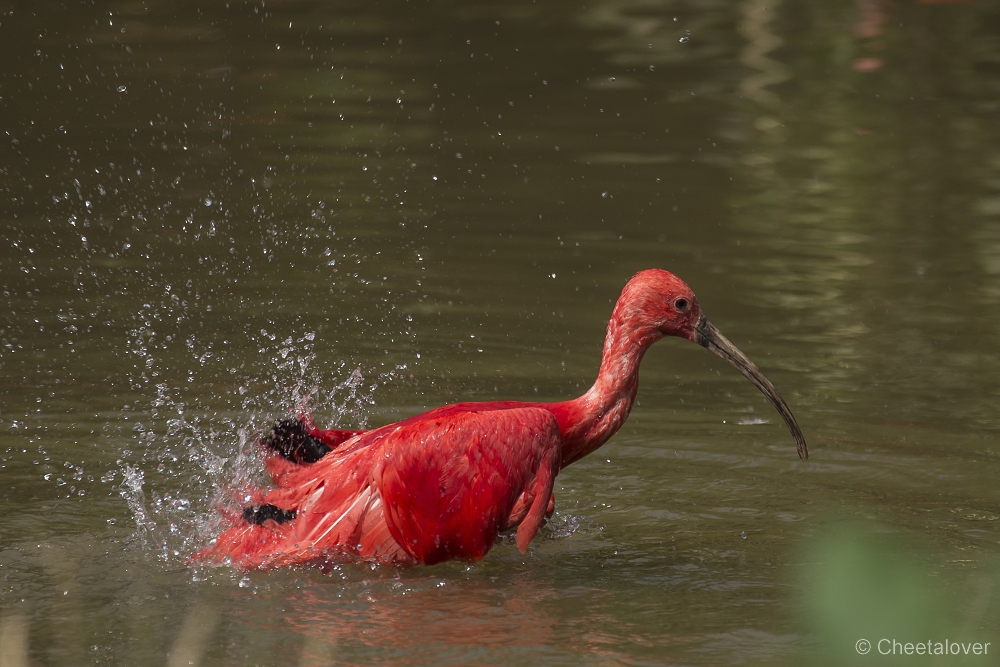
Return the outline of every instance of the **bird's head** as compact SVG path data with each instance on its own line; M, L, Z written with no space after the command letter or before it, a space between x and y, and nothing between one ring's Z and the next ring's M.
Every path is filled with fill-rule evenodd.
M731 364L764 393L782 416L795 440L800 458L807 459L808 453L804 437L788 406L773 385L754 364L705 317L691 288L673 273L659 269L648 269L637 274L627 283L617 304L612 319L632 330L641 340L652 341L668 336L684 338L705 347Z
M637 274L627 283L617 304L613 317L644 340L655 340L667 336L674 336L698 342L697 325L704 318L693 290L674 274L660 269L648 269Z

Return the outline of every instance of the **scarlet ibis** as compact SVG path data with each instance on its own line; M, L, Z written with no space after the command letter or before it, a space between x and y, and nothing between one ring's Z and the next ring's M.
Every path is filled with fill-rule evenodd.
M668 335L696 342L729 362L763 392L782 416L795 441L800 459L808 458L804 437L786 402L762 372L706 319L692 290L675 275L660 269L640 271L626 284L609 321L599 374L592 388L576 399L552 403L508 401L455 403L369 431L321 430L307 417L279 422L262 444L267 453L264 461L275 487L252 492L247 508L226 518L232 524L191 560L211 563L228 562L243 568L265 568L353 559L400 565L432 564L451 559L478 561L486 555L501 532L516 528L516 545L523 554L554 506L553 481L561 469L597 449L622 427L636 398L639 364L649 346Z

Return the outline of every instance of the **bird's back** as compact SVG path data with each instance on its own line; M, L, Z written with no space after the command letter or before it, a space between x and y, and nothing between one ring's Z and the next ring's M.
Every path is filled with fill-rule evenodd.
M558 423L550 412L538 407L514 403L450 405L349 438L314 464L300 465L273 456L266 463L276 488L259 492L253 501L295 512L294 519L283 523L268 519L257 525L234 518L234 525L221 534L214 545L194 556L196 560L220 561L226 558L243 568L272 567L353 557L393 564L434 563L449 559L479 560L488 552L499 532L518 525L518 544L523 550L543 522L560 456Z

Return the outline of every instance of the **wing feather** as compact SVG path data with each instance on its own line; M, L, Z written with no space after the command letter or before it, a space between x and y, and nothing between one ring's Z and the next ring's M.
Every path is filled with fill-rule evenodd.
M453 558L475 561L481 559L491 548L500 530L508 526L515 504L527 489L534 495L544 492L541 515L536 517L534 503L526 514L533 519L518 545L526 548L544 519L544 512L560 462L559 432L556 420L547 410L536 408L516 408L481 412L468 411L447 415L446 419L430 419L413 422L395 431L383 446L385 462L378 483L385 503L388 523L398 542L419 561L430 564Z
M551 412L532 406L476 411L466 404L448 413L440 411L357 435L312 465L268 463L276 487L263 494L262 502L297 512L295 519L280 525L271 520L257 526L239 522L219 536L215 544L192 558L217 562L227 559L244 568L264 568L354 557L398 564L430 564L453 558L476 561L486 555L501 530L519 525L516 544L523 553L544 521L554 479L559 470L561 453L558 424Z

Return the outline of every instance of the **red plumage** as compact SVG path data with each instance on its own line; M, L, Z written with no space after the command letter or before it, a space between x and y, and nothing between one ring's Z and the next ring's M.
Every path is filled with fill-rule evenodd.
M243 568L270 567L352 556L395 564L435 563L450 559L479 560L488 552L500 531L518 526L517 544L523 552L542 524L559 467L559 426L553 414L542 408L484 404L451 405L347 439L315 464L299 465L272 454L266 464L276 487L254 499L258 503L296 509L295 519L286 523L266 520L261 526L243 522L225 531L212 546L196 555L196 559L216 560L224 556ZM330 444L323 431L315 430L310 434Z
M579 399L557 403L488 402L450 405L366 432L316 429L309 417L303 420L309 434L331 449L314 463L294 463L272 451L265 462L275 488L255 492L251 502L294 517L251 519L254 513L231 517L232 524L211 545L191 557L193 561L232 563L242 568L265 568L355 558L397 565L432 564L451 559L478 561L486 555L501 531L517 528L516 546L523 553L554 507L553 482L560 469L599 447L623 424L636 395L639 363L649 345L668 334L694 340L730 361L769 397L785 418L805 458L805 444L787 406L761 372L704 318L690 289L674 275L657 269L640 272L625 287L609 323L601 368L595 385Z

